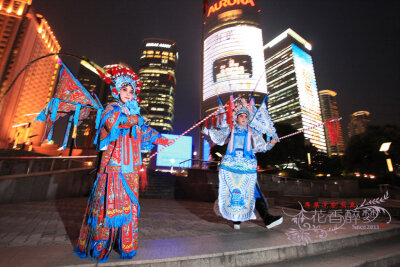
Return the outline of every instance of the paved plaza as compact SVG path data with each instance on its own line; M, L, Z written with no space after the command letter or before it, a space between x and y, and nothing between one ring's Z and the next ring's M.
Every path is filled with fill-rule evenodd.
M141 217L139 223L139 246L138 253L134 259L129 261L121 261L118 254L114 251L106 265L119 266L125 265L159 263L168 259L192 259L204 257L216 257L232 255L239 251L249 253L256 253L266 248L300 247L287 238L287 230L295 226L290 217L284 214L281 208L271 209L271 213L284 215L284 224L267 231L260 219L242 224L242 229L238 231L233 229L231 223L214 214L214 203L182 201L159 199L141 199ZM86 206L87 198L73 198L53 201L0 205L0 266L68 266L72 265L95 266L97 262L89 259L80 259L72 254L79 232L82 219ZM377 230L356 231L349 229L340 229L329 234L325 239L334 239L338 236L349 236L377 232ZM398 221L394 221L380 231L386 231L400 228ZM286 214L297 214L296 210L285 209ZM234 263L226 265L238 265Z

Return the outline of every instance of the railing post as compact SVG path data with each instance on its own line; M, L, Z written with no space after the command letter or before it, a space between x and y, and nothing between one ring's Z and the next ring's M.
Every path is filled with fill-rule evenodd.
M55 163L56 159L52 159L50 170L51 171L53 171L55 166Z
M69 158L68 163L67 169L70 169L72 164L72 160L70 159Z
M29 174L30 173L33 166L33 161L35 160L31 159L29 162L28 167L26 173L27 174Z

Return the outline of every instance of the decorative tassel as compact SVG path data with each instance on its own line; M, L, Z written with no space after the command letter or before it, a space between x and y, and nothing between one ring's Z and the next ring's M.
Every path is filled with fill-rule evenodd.
M59 100L58 98L54 98L52 102L51 113L51 121L55 121L57 117L57 115L59 104Z
M95 129L97 130L99 127L102 114L103 110L99 109L97 111L95 123Z
M231 129L233 128L233 112L232 107L232 103L231 99L228 103L228 105L226 115L227 122Z
M81 104L79 103L75 105L77 106L76 107L74 117L74 126L77 126L79 121L81 106Z
M216 117L215 113L212 117L212 126L215 127L216 127Z
M205 122L205 126L208 130L210 128L209 125L210 127L209 123L209 119L208 118Z
M52 139L53 133L54 125L53 123L50 129L47 137L47 141L49 141L49 143Z
M37 121L45 121L46 119L45 110L43 109L40 113L35 119Z
M62 150L66 149L66 148L68 144L68 141L69 137L72 124L73 116L71 115L70 114L69 119L67 126L67 129L65 133L63 143L61 148L59 149Z
M230 106L232 110L235 109L234 97L232 93L230 96L230 101L227 103L230 103Z
M218 119L218 124L221 125L222 123L222 115L224 114L220 113L219 112Z
M77 135L77 127L78 126L74 125L72 137L74 139L76 139Z
M144 192L148 187L147 172L146 167L144 163L142 163L141 168L139 172L140 179L140 183L141 191Z
M337 136L338 128L338 121L334 121L332 118L328 120L327 123L328 132L331 145L332 146L336 145L338 141L338 134Z

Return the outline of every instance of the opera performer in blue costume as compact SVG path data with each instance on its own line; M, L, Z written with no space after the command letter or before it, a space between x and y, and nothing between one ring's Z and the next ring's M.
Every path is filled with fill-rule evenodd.
M228 143L227 150L221 161L219 168L219 184L218 203L219 211L223 218L233 221L234 229L240 229L240 223L245 221L257 219L254 213L255 206L268 229L281 224L283 220L281 216L273 216L268 211L268 205L257 183L257 161L255 153L269 151L279 140L272 122L268 114L265 101L264 100L258 111L255 107L253 97L249 104L242 98L234 109L233 116L228 116L224 114L221 121L217 126L210 129L204 129L203 133L209 136L213 143L221 146ZM269 141L265 142L262 134L266 134ZM230 117L232 117L232 122L228 121Z
M102 117L99 129L99 146L103 153L97 178L90 196L83 221L77 246L74 253L82 258L91 257L103 262L107 261L114 245L118 245L121 259L129 259L136 255L138 244L138 218L140 213L139 196L139 174L144 173L142 167L141 149L150 150L153 144L170 145L174 142L165 138L144 123L144 119L140 114L140 109L138 103L141 83L135 73L128 68L115 65L108 71L109 76L102 75L107 83L113 82L116 86L111 91L116 101L107 106ZM140 180L143 189L146 183L146 177L141 175Z

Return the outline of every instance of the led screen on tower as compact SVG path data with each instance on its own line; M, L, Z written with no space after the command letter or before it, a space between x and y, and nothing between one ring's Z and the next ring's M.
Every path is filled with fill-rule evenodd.
M258 18L259 11L255 0L220 0L218 1L210 1L204 13L204 35L205 37L203 47L203 90L202 99L205 101L217 95L234 92L252 92L267 93L264 60L262 32L259 27Z

